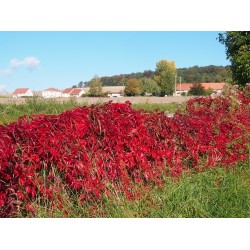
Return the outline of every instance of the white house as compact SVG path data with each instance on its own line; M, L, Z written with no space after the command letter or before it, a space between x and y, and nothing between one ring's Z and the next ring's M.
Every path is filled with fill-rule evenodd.
M70 96L75 97L81 97L84 93L85 95L85 91L83 89L79 88L72 88L74 89L70 92Z
M49 88L47 89L42 91L42 97L45 98L57 98L62 96L62 92L57 89L53 88Z
M191 83L180 83L182 84L177 84L176 87L176 93L172 94L175 96L180 96L184 93L187 94L189 90L193 87L193 84Z
M12 97L15 98L25 97L29 97L33 96L33 95L32 91L28 88L18 88L13 92Z

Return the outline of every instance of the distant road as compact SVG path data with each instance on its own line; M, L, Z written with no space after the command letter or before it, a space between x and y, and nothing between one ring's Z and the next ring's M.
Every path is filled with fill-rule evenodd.
M181 102L185 102L190 99L195 98L192 96L181 96L173 97L175 96L163 97L148 97L142 96L144 97L138 96L140 97L119 97L113 98L105 97L101 98L97 97L85 97L75 98L78 103L81 104L88 103L86 104L91 104L107 102L112 100L115 103L124 103L125 101L129 101L133 104L142 103L164 103ZM0 102L1 104L8 103L13 103L20 104L25 103L25 98L4 98L0 97ZM63 102L69 100L69 98L57 98L56 100L60 102ZM47 99L39 98L45 100Z

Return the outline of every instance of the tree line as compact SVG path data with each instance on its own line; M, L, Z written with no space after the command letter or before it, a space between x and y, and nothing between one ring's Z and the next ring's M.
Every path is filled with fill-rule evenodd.
M204 67L195 66L187 68L181 68L177 69L177 75L182 77L182 81L188 83L212 82L223 82L227 81L229 77L228 72L228 66L224 67L225 66L219 66L212 65L208 66L202 66ZM140 72L127 74L122 74L111 76L106 76L100 77L101 83L102 81L103 86L124 86L126 80L131 79L153 79L154 75L155 75L155 71L149 70L145 70L144 72ZM77 84L72 87L89 87L92 79L89 81L82 81Z
M100 95L102 86L126 86L124 91L126 95L143 95L148 93L161 96L174 94L174 88L177 76L182 76L182 82L193 83L197 91L201 90L200 82L228 82L234 85L238 85L240 88L244 88L248 84L250 84L250 31L231 31L229 32L219 33L217 38L219 42L225 45L227 59L231 62L231 65L225 67L223 66L216 66L212 65L203 67L195 66L187 68L182 68L176 69L174 61L162 60L156 63L156 71L147 70L140 72L128 74L122 74L109 77L108 75L100 78L96 76L89 81L83 82L82 81L77 85L72 86L74 87L90 87L90 94L95 95Z
M164 60L160 60L156 65L156 69L154 73L151 77L135 78L122 78L121 80L125 88L123 95L130 96L148 95L159 96L173 95L175 91L175 83L177 83L177 72L176 67L174 61ZM99 78L96 74L91 80L88 84L89 90L88 96L105 96L109 93L103 93L102 89L103 83L102 78ZM197 95L206 95L206 91L202 86L195 82L193 87L190 91L190 94Z

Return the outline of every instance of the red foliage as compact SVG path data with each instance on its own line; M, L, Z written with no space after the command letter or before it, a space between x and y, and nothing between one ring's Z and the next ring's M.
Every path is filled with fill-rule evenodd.
M233 163L247 159L247 147L249 143L250 121L249 97L239 92L240 104L235 107L232 106L228 98L198 98L190 100L187 104L186 112L175 114L173 118L168 118L161 112L136 111L131 108L130 103L118 104L106 103L102 105L93 105L89 107L80 107L64 112L60 115L37 115L20 117L18 121L7 126L0 126L0 217L14 217L17 209L29 212L34 210L32 203L38 196L53 201L64 188L69 189L76 194L81 202L90 201L94 199L100 199L103 194L109 195L108 185L112 182L113 187L131 199L140 194L134 191L135 185L161 185L163 175L175 176L191 170L199 171L217 164L227 167ZM62 185L56 184L59 175Z

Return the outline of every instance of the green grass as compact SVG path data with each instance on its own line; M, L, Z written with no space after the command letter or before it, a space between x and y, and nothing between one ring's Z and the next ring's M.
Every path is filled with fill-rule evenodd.
M103 205L103 209L102 213L106 215L106 217L131 217L170 218L177 218L181 217L188 218L199 218L203 217L210 218L233 218L250 217L250 170L248 165L242 165L234 169L230 169L229 172L219 168L213 170L209 170L205 173L193 174L189 176L184 176L175 184L172 179L167 179L163 189L154 189L138 201L129 202L125 200L118 205L116 201L105 201Z
M100 201L81 205L76 198L72 200L65 200L65 205L64 209L50 209L40 206L38 212L32 216L39 217L52 217L95 218L93 217L102 218L246 218L250 217L250 167L248 163L243 163L227 170L218 167L202 173L185 174L179 179L166 178L164 188L151 188L150 192L145 193L139 200L128 201L122 195L116 195L112 198L103 197ZM71 211L65 212L69 207Z
M138 110L138 109L142 109L150 111L153 111L157 109L157 110L162 111L168 113L174 113L178 110L184 110L186 106L185 102L181 103L178 103L175 102L171 103L161 103L157 104L151 103L144 103L134 104L133 103L132 108Z
M47 99L27 98L24 104L15 104L14 102L9 104L0 104L0 125L6 125L12 122L17 121L20 116L34 114L59 114L66 110L72 109L77 106L89 105L88 102L80 104L79 105L75 99L70 99L66 101L62 102L57 102L59 101L53 99L45 100ZM180 104L178 103L160 104L142 103L140 104L133 104L132 107L134 109L142 109L150 111L154 111L156 109L168 113L175 113L178 109L183 110L185 107L185 103Z
M30 99L26 99L24 104L17 104L13 103L7 104L0 104L0 124L6 125L12 122L15 122L20 116L34 114L59 114L66 110L72 109L76 106L79 106L76 101L75 99L70 99L61 103L56 100L52 99L47 100L34 98L28 98Z

